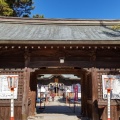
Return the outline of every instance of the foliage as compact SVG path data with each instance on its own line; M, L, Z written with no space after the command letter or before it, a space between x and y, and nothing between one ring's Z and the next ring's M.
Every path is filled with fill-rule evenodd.
M33 4L32 0L0 0L0 15L3 16L10 16L25 17L29 17L30 13L31 15L31 10L32 10L35 8L32 6ZM44 18L44 15L43 15L35 14L37 15L33 15L33 18Z
M111 28L114 30L120 30L120 24L116 25L115 25Z
M32 6L33 4L32 0L17 0L13 5L13 9L15 12L15 16L20 17L29 17L30 13L31 15L31 10L32 10L35 8Z
M0 15L3 16L10 16L25 17L23 16L28 17L29 17L29 16L31 12L32 9L33 11L34 7L32 6L33 4L32 0L0 0Z
M14 13L13 12L12 8L11 8L9 3L5 0L0 0L0 15L3 16L10 16Z
M44 15L43 15L35 14L37 15L33 15L33 18L44 18Z

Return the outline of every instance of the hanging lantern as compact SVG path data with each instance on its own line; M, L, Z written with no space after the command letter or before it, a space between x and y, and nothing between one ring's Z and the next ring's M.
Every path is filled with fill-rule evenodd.
M11 88L9 89L14 90L14 88L18 87L17 86L17 82L18 76L8 76L7 78L8 84L8 88Z
M104 78L105 82L105 89L107 90L111 90L112 88L113 90L112 85L113 78Z
M57 79L59 78L55 78L55 83L58 83L59 80Z

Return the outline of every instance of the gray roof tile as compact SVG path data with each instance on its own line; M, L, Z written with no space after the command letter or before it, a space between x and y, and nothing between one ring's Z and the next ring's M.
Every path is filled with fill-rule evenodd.
M120 31L114 31L111 26L95 25L77 25L57 24L26 24L16 23L14 24L10 22L8 23L4 22L0 22L0 40L40 40L38 41L43 40L120 40Z

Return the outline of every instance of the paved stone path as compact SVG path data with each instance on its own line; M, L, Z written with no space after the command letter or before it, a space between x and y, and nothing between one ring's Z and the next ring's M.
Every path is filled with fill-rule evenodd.
M81 104L76 104L76 106L73 105L75 104L66 104L65 101L63 101L62 97L56 96L54 101L47 102L44 109L38 109L40 108L39 104L37 104L36 113L36 115L34 117L30 116L29 116L28 120L88 120L86 119L82 119L78 116L80 116L81 106ZM43 105L42 106L43 108Z

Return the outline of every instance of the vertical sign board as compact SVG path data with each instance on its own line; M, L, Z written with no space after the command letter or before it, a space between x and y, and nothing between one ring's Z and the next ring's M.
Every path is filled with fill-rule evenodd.
M112 87L111 92L111 99L120 99L120 75L102 75L102 80L103 94L103 99L107 99L107 89L110 85L111 89Z
M103 99L108 99L108 104L107 109L108 107L107 111L108 109L108 120L110 120L110 99L120 99L120 75L102 75L102 79L103 91Z
M18 88L17 90L18 86L18 75L0 75L0 99L11 99L11 91L9 87L8 89L8 82L7 78L10 77L11 77L15 76L17 80L16 81L16 88L14 88L14 99L17 99L17 92Z
M78 85L76 85L74 86L74 90L75 96L74 97L74 101L78 101Z

